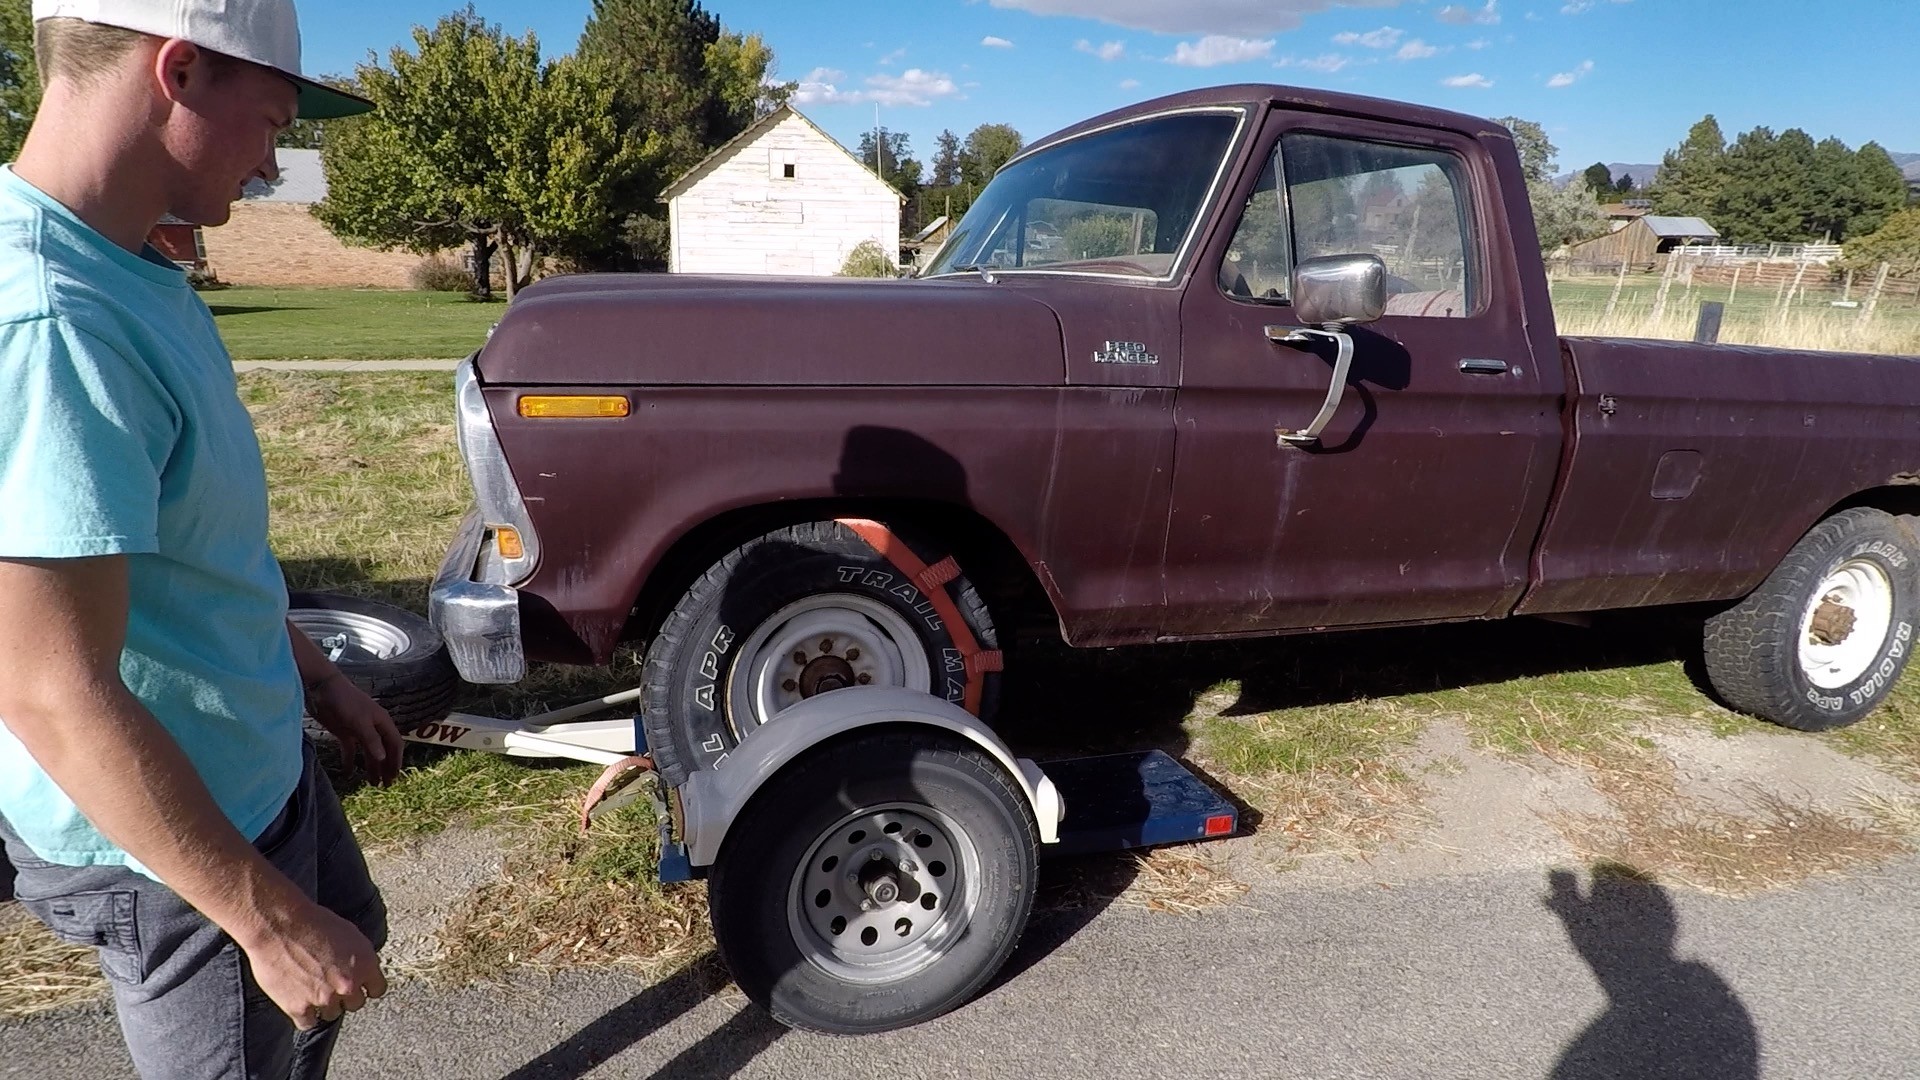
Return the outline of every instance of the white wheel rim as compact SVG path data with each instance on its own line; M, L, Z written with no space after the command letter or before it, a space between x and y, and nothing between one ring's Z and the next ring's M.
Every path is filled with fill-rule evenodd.
M787 903L788 927L803 957L841 981L869 984L897 981L921 972L943 958L963 939L980 902L980 857L970 836L949 817L930 806L903 803L860 810L844 818L818 837L789 885ZM885 893L874 887L882 877L893 890Z
M1880 656L1893 620L1893 589L1890 579L1877 563L1864 560L1846 561L1826 577L1806 608L1799 626L1799 659L1805 677L1820 690L1836 690L1850 685L1864 676Z
M333 660L361 663L390 660L408 651L412 645L411 637L398 627L379 619L353 612L297 607L289 610L288 619Z
M864 596L837 593L814 595L787 606L761 624L742 645L728 680L729 721L737 739L810 697L855 685L889 686L931 692L931 669L924 648L906 618L887 605Z

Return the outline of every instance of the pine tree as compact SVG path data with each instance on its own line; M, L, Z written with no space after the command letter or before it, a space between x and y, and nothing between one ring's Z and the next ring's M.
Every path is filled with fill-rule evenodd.
M1680 148L1667 152L1653 182L1651 193L1655 209L1659 214L1708 217L1713 213L1725 178L1727 150L1725 137L1715 117L1710 114L1691 128Z
M950 187L960 182L961 144L958 136L950 130L943 130L936 141L937 147L930 186L941 188Z

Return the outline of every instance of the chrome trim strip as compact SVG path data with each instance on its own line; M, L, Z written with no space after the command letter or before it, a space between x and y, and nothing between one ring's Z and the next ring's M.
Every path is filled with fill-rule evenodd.
M455 374L458 438L479 508L487 526L512 526L520 535L524 550L521 559L502 558L493 544L483 541L480 557L479 579L487 584L516 585L531 577L539 562L540 542L496 434L474 364L472 355L458 365Z

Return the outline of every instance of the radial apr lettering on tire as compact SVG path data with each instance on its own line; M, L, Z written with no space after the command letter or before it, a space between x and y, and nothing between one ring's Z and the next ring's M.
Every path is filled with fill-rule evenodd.
M689 587L650 644L646 658L643 724L660 773L671 785L724 760L741 738L798 702L853 685L888 685L918 689L989 714L996 698L993 673L981 671L978 655L995 647L994 629L984 604L965 577L931 574L924 588L847 523L823 520L767 533L727 554ZM922 566L933 550L927 542L899 540Z
M1855 508L1831 517L1806 535L1753 595L1708 623L1705 642L1706 668L1713 687L1731 707L1783 725L1804 730L1829 730L1859 721L1885 700L1907 667L1914 648L1920 561L1913 536L1894 518L1878 510Z

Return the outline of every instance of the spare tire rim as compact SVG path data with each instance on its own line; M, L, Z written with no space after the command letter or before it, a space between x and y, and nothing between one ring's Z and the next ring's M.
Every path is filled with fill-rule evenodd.
M971 839L949 816L922 804L902 803L863 809L841 819L817 838L793 876L788 895L788 925L802 956L838 980L857 983L884 983L908 978L934 965L962 940L979 902L979 856Z
M1803 673L1814 686L1824 690L1839 690L1863 678L1880 656L1893 621L1894 593L1890 578L1877 563L1865 560L1848 560L1827 575L1810 600L1799 627L1799 658Z
M728 681L729 723L737 740L808 698L852 686L875 685L931 691L931 670L924 647L905 616L882 602L857 594L825 593L804 598L776 612L742 642Z
M405 654L412 648L412 636L392 624L373 617L352 612L312 608L294 608L289 611L289 619L337 663L364 663L388 661Z

